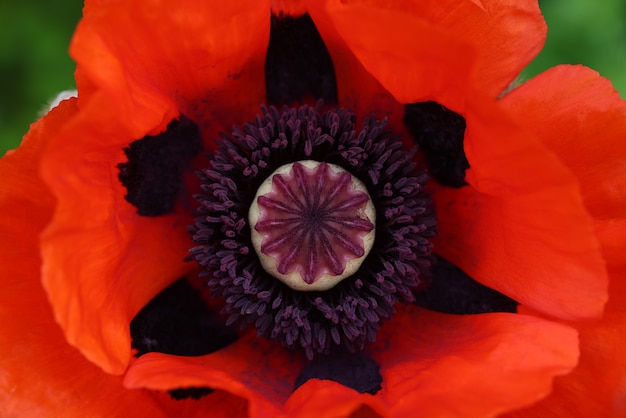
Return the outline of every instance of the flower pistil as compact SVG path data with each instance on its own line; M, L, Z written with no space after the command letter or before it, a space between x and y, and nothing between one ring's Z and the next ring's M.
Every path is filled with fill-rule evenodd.
M252 233L252 243L265 270L295 290L326 290L357 271L373 245L375 212L374 206L363 183L338 166L309 160L283 165L261 185L251 206L249 216Z

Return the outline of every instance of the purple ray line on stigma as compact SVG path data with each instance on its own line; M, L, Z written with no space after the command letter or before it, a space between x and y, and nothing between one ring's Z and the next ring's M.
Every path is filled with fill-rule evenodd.
M359 243L352 241L347 235L343 233L339 230L330 226L329 224L324 227L331 233L332 233L335 238L341 246L350 252L358 257L362 256L364 253L363 247L359 245Z
M313 209L313 203L310 199L309 183L310 182L306 181L304 170L302 165L298 163L293 165L293 171L295 175L296 183L298 188L301 192L303 196L303 202L301 199L298 203L298 207L301 209L309 210L309 211Z
M297 234L298 230L298 225L288 230L284 233L280 235L273 239L263 243L262 250L263 252L268 253L281 248L288 244L295 242L300 242L303 238L303 233Z
M374 227L372 223L366 220L362 219L358 219L343 217L329 217L327 222L333 222L338 223L345 227L345 228L356 229L369 232L369 231L373 230Z
M336 203L336 205L330 206L328 207L328 211L344 211L349 209L356 208L361 206L369 200L369 197L366 195L361 195L357 196L354 196L347 199L342 200Z
M306 239L306 231L300 231L300 233L294 237L291 241L285 241L282 246L288 243L292 244L291 248L287 249L287 252L280 262L277 267L279 272L282 274L286 274L289 270L289 269L295 261L302 249L302 244Z
M274 199L269 198L265 196L259 196L259 204L260 204L269 208L284 212L295 214L299 214L299 211L281 202Z
M323 187L323 180L327 174L328 167L327 163L318 167L317 173L315 181L314 198L315 206L319 207L323 206L323 202L320 201L322 197Z
M337 275L343 273L343 266L338 258L336 253L331 245L324 232L320 232L320 238L321 244L324 251L324 255L331 267L331 271Z
M350 181L350 175L347 173L342 173L346 175L341 176L339 181L334 184L329 191L329 192L322 204L323 205L327 205L331 203L336 198L340 191L346 187Z
M306 267L304 276L304 280L307 284L311 284L315 279L317 261L317 252L312 251L307 254L306 263ZM314 234L309 234L309 241L310 239L309 246L311 247L315 247L316 243L315 244L316 238Z
M300 209L301 207L301 203L299 199L295 194L288 183L282 176L278 175L273 177L273 181L274 185L278 187L281 191L284 196L288 197L291 202L291 205L287 202L284 203L285 207Z
M273 219L268 219L264 221L259 221L256 225L256 229L261 232L274 228L278 228L293 224L299 222L299 218L277 218Z

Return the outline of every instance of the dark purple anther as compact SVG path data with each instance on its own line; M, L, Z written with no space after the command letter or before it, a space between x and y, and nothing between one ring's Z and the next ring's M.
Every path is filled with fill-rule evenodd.
M259 188L249 213L253 244L265 270L295 290L325 290L333 287L342 280L356 272L372 247L374 240L375 209L365 186L362 182L340 167L328 163L306 160L279 167Z

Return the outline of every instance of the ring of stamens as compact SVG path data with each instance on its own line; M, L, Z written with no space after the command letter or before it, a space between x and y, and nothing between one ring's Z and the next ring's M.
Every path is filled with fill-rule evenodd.
M258 190L249 212L252 243L262 265L267 272L294 290L305 291L317 291L329 289L356 272L373 246L375 231L375 209L366 187L362 182L337 165L308 160L282 165L264 181Z
M374 341L381 324L393 316L396 303L414 302L414 292L428 275L432 260L432 244L428 239L436 234L436 221L430 200L424 190L428 178L413 159L416 149L405 149L402 140L386 129L386 121L371 117L364 118L357 129L356 115L344 109L333 109L323 112L318 108L304 107L279 109L262 107L262 114L240 127L235 127L231 135L223 134L207 167L199 172L202 191L196 196L200 205L195 223L189 228L196 246L190 249L190 257L198 262L212 296L222 298L226 324L239 323L242 327L254 326L259 336L272 339L287 347L302 349L309 359L339 349L351 352L362 350L368 342ZM262 183L284 164L310 159L340 166L365 185L376 210L375 242L360 268L331 288L310 292L296 291L267 272L252 244L252 226L249 221L249 210Z

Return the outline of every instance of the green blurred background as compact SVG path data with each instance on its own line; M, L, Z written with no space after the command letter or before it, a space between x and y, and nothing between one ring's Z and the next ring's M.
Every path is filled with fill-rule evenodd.
M0 155L17 146L28 127L51 99L60 91L74 88L73 75L74 65L67 52L72 32L81 15L82 0L0 0ZM549 27L549 33L545 48L532 64L522 73L525 79L559 63L580 63L592 67L613 81L615 87L626 97L626 0L539 0Z

